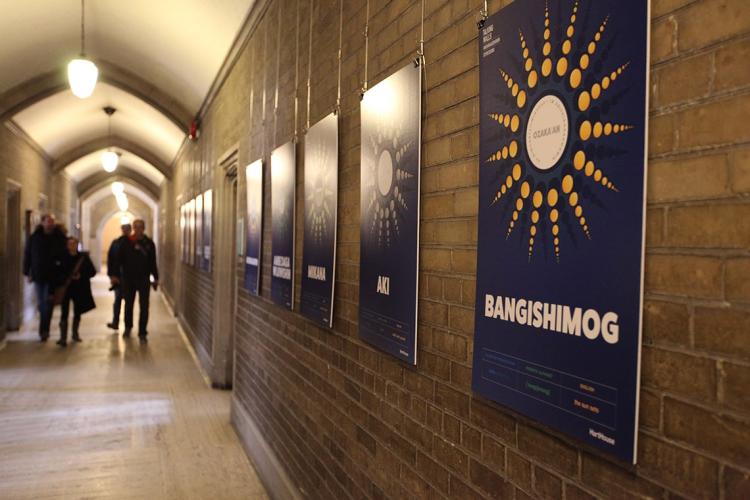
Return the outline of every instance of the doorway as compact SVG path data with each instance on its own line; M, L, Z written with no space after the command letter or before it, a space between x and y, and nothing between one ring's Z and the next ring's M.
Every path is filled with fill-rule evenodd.
M19 185L9 179L6 200L6 216L5 247L7 279L3 280L6 287L6 298L4 315L5 319L5 330L10 331L19 330L22 322L23 311L22 254L23 229L21 222L21 189Z
M238 212L237 206L238 200L237 189L238 151L235 146L219 160L219 177L213 197L213 232L211 245L213 249L214 310L213 315L213 372L211 376L212 385L217 388L230 389L233 383L234 361L234 341L236 302L236 271L237 267L236 248L236 223Z

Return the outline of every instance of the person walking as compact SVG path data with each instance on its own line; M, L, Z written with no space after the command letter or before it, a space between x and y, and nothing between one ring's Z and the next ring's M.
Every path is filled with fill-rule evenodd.
M96 307L91 288L90 279L96 275L96 270L87 252L78 252L78 239L70 236L67 240L67 251L62 260L62 270L66 280L61 286L65 288L61 304L60 337L57 344L64 347L67 345L68 322L70 301L73 303L72 341L80 342L79 328L82 315Z
M62 283L64 278L61 273L61 265L66 249L66 238L60 227L56 225L55 217L51 214L43 214L41 222L29 238L25 247L23 265L23 274L27 277L27 281L34 284L40 318L39 323L39 338L43 343L49 338L50 326L54 305L52 299L55 287Z
M108 251L107 272L110 279L110 291L114 291L115 295L112 321L106 325L113 330L119 330L119 321L123 297L121 281L121 267L118 261L119 252L123 245L127 243L132 231L132 226L128 223L121 225L122 235L112 242Z
M156 248L154 243L145 233L145 222L141 219L135 219L133 223L133 233L119 251L117 259L121 269L121 281L125 303L124 331L122 337L129 338L133 325L133 312L136 292L139 298L139 340L143 343L147 342L147 327L149 312L149 305L150 287L157 291L159 278L156 260ZM152 275L155 282L149 282Z

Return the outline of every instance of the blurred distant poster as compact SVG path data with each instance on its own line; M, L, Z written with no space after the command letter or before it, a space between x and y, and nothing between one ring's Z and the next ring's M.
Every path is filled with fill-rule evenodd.
M245 167L246 191L245 268L245 274L244 279L245 287L251 294L260 295L260 282L261 270L260 265L262 250L263 193L263 165L262 160L257 160Z
M304 178L304 238L300 309L303 314L314 321L328 327L332 327L335 277L338 187L338 116L332 113L309 129L305 137Z
M272 151L271 159L272 261L271 297L274 303L292 309L294 296L294 259L296 164L295 159L295 146L294 142L289 142Z

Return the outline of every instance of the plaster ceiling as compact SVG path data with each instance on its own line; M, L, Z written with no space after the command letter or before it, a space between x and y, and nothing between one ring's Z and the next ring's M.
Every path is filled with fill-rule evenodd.
M91 0L85 4L86 55L92 58L109 61L129 70L157 86L195 114L199 108L226 56L254 0ZM0 31L4 35L0 49L0 93L38 75L58 70L64 71L68 61L79 54L81 3L77 0L27 0L3 2Z
M103 172L100 159L103 149L84 156L69 164L64 170L72 180L78 183L93 175ZM163 174L154 166L133 153L117 150L123 154L120 155L120 166L128 167L138 172L152 182L155 186L159 186L164 179ZM113 175L117 174L116 170Z
M52 157L56 157L62 153L100 137L108 137L108 118L102 108L109 105L117 109L111 119L112 135L119 136L141 145L155 154L166 164L170 163L176 154L184 138L184 133L171 121L152 106L133 95L111 85L99 82L92 97L85 99L78 99L67 89L39 101L16 114L13 119L36 142Z

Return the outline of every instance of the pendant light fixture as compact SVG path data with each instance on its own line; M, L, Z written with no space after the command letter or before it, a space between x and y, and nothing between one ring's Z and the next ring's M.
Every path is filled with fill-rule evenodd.
M72 60L68 65L67 71L70 88L74 95L82 99L89 98L92 94L96 85L98 76L98 68L93 62L85 57L84 4L84 0L81 0L81 50L80 57Z
M119 154L108 147L107 151L103 152L101 156L101 161L102 167L105 171L110 173L116 171L119 161ZM110 106L107 106L103 108L108 117L108 137L111 143L112 134L111 133L111 116L115 113L116 109Z

